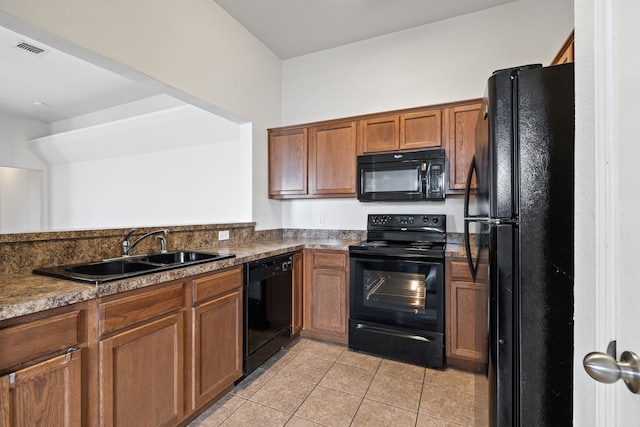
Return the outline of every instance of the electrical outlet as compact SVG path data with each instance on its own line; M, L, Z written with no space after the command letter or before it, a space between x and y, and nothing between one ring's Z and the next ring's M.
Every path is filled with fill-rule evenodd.
M228 240L229 238L229 230L223 230L218 232L218 240Z
M320 215L319 218L319 225L322 226L325 224L325 217L324 215Z

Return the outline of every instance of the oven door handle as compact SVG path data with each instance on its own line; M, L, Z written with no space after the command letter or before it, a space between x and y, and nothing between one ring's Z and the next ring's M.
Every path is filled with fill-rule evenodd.
M387 335L402 338L408 338L414 340L422 341L427 342L431 342L431 340L425 337L413 334L399 332L394 330L367 325L362 324L358 323L355 329L363 330L367 330Z

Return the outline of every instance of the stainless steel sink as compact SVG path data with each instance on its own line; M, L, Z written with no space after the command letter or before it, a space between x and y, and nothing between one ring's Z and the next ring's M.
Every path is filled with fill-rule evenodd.
M67 265L43 268L33 270L34 273L43 275L95 284L127 278L140 275L173 269L206 262L210 262L235 257L235 254L227 254L185 251L176 251L165 253L126 257L95 262L72 265Z

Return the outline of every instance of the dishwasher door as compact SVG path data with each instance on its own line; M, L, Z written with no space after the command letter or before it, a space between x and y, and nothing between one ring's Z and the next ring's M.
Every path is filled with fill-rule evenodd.
M244 335L244 375L249 374L291 341L292 275L292 256L288 254L260 260L245 264L244 312L245 316Z

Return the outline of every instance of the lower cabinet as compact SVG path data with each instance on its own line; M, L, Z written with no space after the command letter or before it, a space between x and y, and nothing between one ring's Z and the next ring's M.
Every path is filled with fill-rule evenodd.
M478 268L477 278L475 283L470 275L466 259L460 258L448 258L446 262L446 288L445 297L447 302L446 331L446 348L447 362L450 364L475 362L476 363L487 363L487 358L487 295L486 282L488 269L486 264L481 264Z
M349 287L348 252L344 251L314 250L304 250L305 275L304 286L304 324L303 335L307 336L346 344L348 336L348 293Z
M296 335L299 334L303 327L303 295L304 289L303 285L304 281L303 258L303 252L295 252L293 256L292 285L292 335Z
M86 424L86 414L83 414L83 388L86 383L83 379L83 352L82 348L86 348L86 335L83 331L85 312L84 307L71 306L62 311L56 310L4 321L0 323L0 425L9 427L38 425L77 426Z
M197 409L228 389L242 376L243 368L243 304L242 269L238 267L198 278L193 281L193 305L192 310L193 328L190 363L192 368L187 370L192 374L192 400L191 411Z
M45 426L82 426L82 392L81 379L82 373L81 350L77 350L71 353L60 355L4 376L0 377L0 425L5 427L38 425Z
M185 283L173 283L127 296L117 295L115 299L108 299L100 303L99 382L100 393L99 424L106 426L143 426L176 425L184 415L184 382L183 378L184 336L184 318L183 301Z

